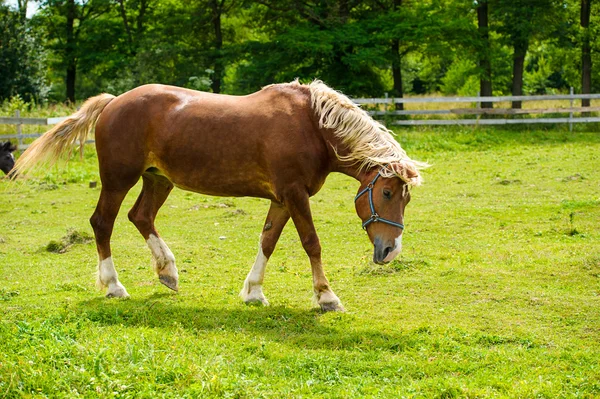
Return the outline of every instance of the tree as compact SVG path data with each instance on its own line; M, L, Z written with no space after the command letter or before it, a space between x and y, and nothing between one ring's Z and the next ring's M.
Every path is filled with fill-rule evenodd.
M76 99L75 87L76 87L77 70L79 59L88 51L83 44L88 22L109 11L111 6L109 0L92 0L80 2L73 0L47 0L42 3L42 8L38 17L39 24L47 26L50 42L49 47L57 55L59 68L64 70L66 93L67 100L74 103Z
M4 5L0 4L0 72L0 101L18 94L26 101L39 101L44 100L47 93L47 87L45 79L45 53L20 8L17 12Z
M526 56L530 42L534 36L545 37L552 28L557 18L558 9L556 0L496 0L490 4L494 6L492 11L499 24L497 29L513 49L513 65L512 96L518 96L523 95L523 76ZM521 108L521 101L513 101L512 108Z
M49 73L56 99L73 101L104 91L118 94L141 84L155 82L217 92L248 93L268 84L300 78L304 81L318 78L352 96L379 96L387 91L396 98L404 96L406 91L429 92L441 90L448 93L492 95L492 90L519 95L528 90L544 91L546 87L562 90L570 84L594 91L591 62L597 62L598 29L588 18L595 13L590 0L476 0L469 2L454 0L190 0L42 0L37 14L29 22L24 15L29 0L16 0L20 8L13 12L28 34L39 30L48 56ZM6 64L12 57L7 55L0 62Z
M224 47L224 38L223 17L232 12L239 3L234 0L202 0L195 3L194 15L196 28L195 32L202 41L198 43L199 49L203 54L208 65L204 65L211 70L211 90L215 93L220 93L222 90L223 79L225 72L225 67L227 60L226 50Z
M477 4L477 17L478 23L479 43L478 60L480 71L480 95L484 97L493 95L492 88L492 72L490 56L491 50L489 35L488 12L488 0L480 0ZM481 102L481 108L493 108L493 103L489 102Z
M210 0L211 18L214 31L214 43L213 72L214 70L211 88L214 93L221 93L221 86L224 70L222 49L223 51L222 15L226 10L225 8L226 0Z
M117 0L120 15L128 45L128 51L131 56L136 56L144 31L147 13L152 1L153 0L132 0L128 1L124 0Z
M582 94L587 94L591 93L592 79L592 62L591 55L590 32L589 27L590 23L591 5L592 0L581 0L580 24L582 29L582 55L581 68L582 90ZM582 99L582 106L586 107L590 106L590 99Z
M22 23L26 21L27 8L28 4L28 0L17 0L17 9L19 14L19 18Z
M392 80L393 84L391 93L392 97L401 98L404 96L404 92L402 72L402 60L404 56L415 48L414 37L412 33L416 30L416 26L415 21L406 9L401 8L403 0L393 0L389 1L374 1L373 10L370 16L374 21L372 28L375 34L375 39L373 45L382 45L388 48L387 54L391 64ZM396 110L404 110L403 103L395 103Z
M352 95L364 95L381 94L385 91L382 77L375 67L384 65L386 60L382 46L373 46L368 27L360 17L362 2L357 0L313 0L300 2L295 0L260 0L258 5L251 6L251 26L256 32L254 39L247 41L241 49L244 53L244 59L237 71L237 90L241 92L249 92L269 83L293 80L297 77L308 79L319 78L339 90Z

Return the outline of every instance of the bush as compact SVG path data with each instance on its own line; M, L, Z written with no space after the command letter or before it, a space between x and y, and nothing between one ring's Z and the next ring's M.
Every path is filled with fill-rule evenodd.
M451 65L446 74L442 79L441 92L446 95L476 96L479 89L479 81L476 72L476 64L472 61L467 59L457 60Z

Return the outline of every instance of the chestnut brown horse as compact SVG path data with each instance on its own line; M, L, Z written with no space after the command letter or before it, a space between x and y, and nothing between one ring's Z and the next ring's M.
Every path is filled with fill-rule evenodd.
M309 198L319 191L329 173L338 172L354 177L361 183L354 206L374 247L373 260L377 263L389 262L400 252L405 207L410 199L409 187L420 184L419 168L425 164L411 160L385 127L343 95L318 80L306 85L295 82L285 84L274 84L247 96L221 95L156 84L141 86L117 97L105 94L88 99L80 110L35 141L16 162L15 171L21 175L31 169L54 162L64 153L71 150L76 141L83 143L94 127L102 189L96 209L90 220L93 227L99 256L98 285L107 288L107 297L128 297L128 292L119 281L112 259L110 240L116 216L128 191L142 178L144 187L128 216L148 243L161 284L178 291L178 273L173 254L153 226L156 215L174 186L199 193L220 196L249 196L269 199L271 203L262 232L258 255L244 283L241 296L245 302L268 303L261 288L267 262L287 221L292 219L311 264L315 299L323 310L343 310L342 304L331 288L322 268L320 243L312 220Z

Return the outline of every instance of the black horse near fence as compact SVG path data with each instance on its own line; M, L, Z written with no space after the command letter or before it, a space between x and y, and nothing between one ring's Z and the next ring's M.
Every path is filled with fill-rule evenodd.
M8 140L8 142L0 143L0 168L6 175L12 169L15 163L15 159L12 153L18 148Z

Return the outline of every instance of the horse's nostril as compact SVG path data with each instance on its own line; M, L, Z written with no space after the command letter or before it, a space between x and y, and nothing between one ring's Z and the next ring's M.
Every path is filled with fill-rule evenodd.
M381 259L385 259L392 250L392 248L390 247L386 247L383 252L383 258Z

